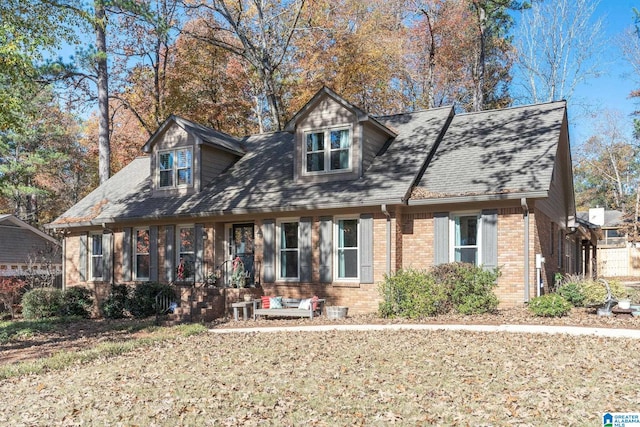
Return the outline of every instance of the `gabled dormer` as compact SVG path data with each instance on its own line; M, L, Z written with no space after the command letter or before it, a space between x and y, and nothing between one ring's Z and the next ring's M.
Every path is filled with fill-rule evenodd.
M285 130L295 134L294 165L294 179L298 182L321 182L351 180L360 179L377 154L388 140L396 137L396 132L380 123L374 118L345 100L328 88L324 87L285 125Z
M176 116L172 114L150 138L142 149L151 156L150 166L153 183L153 195L158 197L191 194L198 192L223 171L245 154L244 150L239 141L234 137Z

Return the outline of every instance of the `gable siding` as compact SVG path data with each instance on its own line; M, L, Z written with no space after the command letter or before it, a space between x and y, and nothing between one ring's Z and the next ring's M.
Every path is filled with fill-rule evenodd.
M176 124L173 125L167 128L162 137L158 139L158 143L153 147L153 151L150 157L150 169L154 184L154 188L158 188L158 175L157 171L158 151L190 146L194 147L193 154L194 168L193 172L194 186L196 185L196 181L198 174L196 173L197 169L196 165L198 157L195 146L195 137L185 131ZM156 192L161 195L165 195L166 190Z
M202 186L205 186L221 173L235 161L236 156L211 147L201 146L201 158L202 156L201 168Z
M364 174L378 153L387 141L389 136L379 131L372 126L363 126L362 151L362 169Z
M572 177L571 170L566 166L571 164L568 151L568 144L564 138L566 138L564 127L563 126L562 140L558 147L558 150L555 161L551 184L549 190L549 197L536 203L536 208L541 210L554 222L558 224L564 229L567 225L567 216L571 214L569 211L569 197L568 190L571 189L570 185Z
M295 179L300 180L316 182L324 182L334 180L338 177L341 179L355 179L361 176L361 146L362 128L357 122L357 116L329 97L323 97L318 103L310 112L297 123L294 156L294 171ZM352 154L351 159L352 171L344 173L334 173L327 175L302 176L303 167L304 139L305 131L320 129L324 129L338 126L352 126Z
M40 250L46 249L49 242L32 232L18 227L8 226L0 226L0 264L24 264L28 262L30 256Z

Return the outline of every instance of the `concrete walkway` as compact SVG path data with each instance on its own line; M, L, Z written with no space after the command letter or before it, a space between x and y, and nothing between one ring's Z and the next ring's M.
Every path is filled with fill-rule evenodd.
M222 334L231 333L282 332L312 332L335 331L371 331L394 330L425 330L429 331L448 330L458 331L491 332L534 333L581 335L588 335L604 337L629 338L640 338L640 329L617 329L613 328L564 326L530 325L481 325L417 324L402 324L380 325L376 324L354 325L344 325L340 324L332 325L323 325L274 327L221 328L217 329L210 329L209 332Z

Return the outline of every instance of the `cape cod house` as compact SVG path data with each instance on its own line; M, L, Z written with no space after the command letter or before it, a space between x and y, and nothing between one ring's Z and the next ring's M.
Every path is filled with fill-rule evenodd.
M386 274L408 267L423 268L450 261L464 261L502 269L496 292L503 306L522 304L539 292L541 283L549 283L556 272L585 272L593 239L588 229L576 226L566 103L558 102L467 114L455 114L452 106L377 118L357 108L329 89L323 87L286 125L285 131L237 138L174 116L169 117L142 148L145 155L133 161L48 226L64 234L64 284L91 286L101 299L113 283L170 282L190 281L198 286L217 276L218 286L228 284L224 272L235 258L243 260L246 282L257 287L252 292L295 297L318 295L332 305L347 305L351 313L376 312L379 299L377 289Z

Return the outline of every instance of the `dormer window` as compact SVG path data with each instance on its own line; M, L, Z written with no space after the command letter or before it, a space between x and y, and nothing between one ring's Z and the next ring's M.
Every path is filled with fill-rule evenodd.
M350 162L351 156L351 133L349 128L341 129L328 129L321 131L305 132L305 173L310 174L324 173L347 170L351 168Z
M159 188L170 188L191 186L193 181L192 174L192 148L180 148L180 149L160 151L158 154L159 158Z

